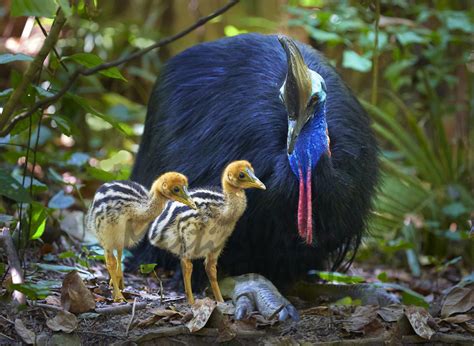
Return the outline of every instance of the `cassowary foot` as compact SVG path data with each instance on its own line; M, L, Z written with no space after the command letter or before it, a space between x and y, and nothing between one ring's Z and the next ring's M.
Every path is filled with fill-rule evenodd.
M248 317L252 312L257 311L268 319L272 319L276 317L281 321L285 321L289 317L295 321L299 321L299 315L296 309L277 289L268 279L258 274L251 273L239 276L234 278L236 282L233 295L233 300L236 307L235 312L235 319L240 320Z

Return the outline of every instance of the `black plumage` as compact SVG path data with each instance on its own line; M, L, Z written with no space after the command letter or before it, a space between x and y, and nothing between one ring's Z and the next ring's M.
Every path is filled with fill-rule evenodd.
M351 260L350 251L357 249L365 229L378 176L377 146L367 114L334 69L320 53L308 46L298 43L298 47L308 67L317 72L324 78L327 91L326 112L332 157L323 154L312 173L313 197L313 244L309 247L297 234L298 179L290 169L287 152L288 113L279 96L279 90L283 83L287 72L286 56L276 36L247 34L194 46L169 60L161 72L150 99L144 133L131 178L149 187L155 175L168 170L176 170L188 175L191 186L218 185L219 173L230 161L243 159L251 161L257 174L268 188L265 192L248 191L248 207L238 224L219 260L221 271L234 275L252 272L263 274L280 287L304 276L310 269L336 268ZM134 263L154 262L172 269L177 262L172 256L153 247L145 240L134 252Z

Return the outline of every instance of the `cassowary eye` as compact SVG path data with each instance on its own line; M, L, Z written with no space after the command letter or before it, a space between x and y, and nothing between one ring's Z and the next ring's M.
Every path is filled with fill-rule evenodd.
M174 194L175 193L179 193L180 192L180 188L177 186L176 185L173 189Z
M243 172L240 172L239 175L239 179L244 179L245 175Z
M313 94L310 99L307 106L309 108L313 106L318 102L319 98L318 94Z

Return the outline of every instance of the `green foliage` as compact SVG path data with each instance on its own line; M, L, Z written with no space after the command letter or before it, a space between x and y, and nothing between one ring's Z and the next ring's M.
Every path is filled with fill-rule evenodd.
M316 271L317 275L318 274L321 279L331 282L344 283L348 284L351 283L359 283L364 282L364 278L363 278L359 276L352 276L337 272Z
M374 121L373 127L382 145L382 181L375 205L375 212L370 226L373 246L388 258L393 258L394 254L404 253L407 265L415 275L420 275L422 258L444 258L464 254L466 262L474 255L466 237L470 213L474 208L469 170L472 164L469 154L469 132L452 131L472 110L472 103L465 102L474 82L466 69L474 28L474 11L472 7L448 2L428 4L424 2L410 3L406 1L388 2L381 1L381 17L378 31L379 79L376 87L378 101L376 105L363 100L371 92L375 38L375 11L366 4L347 1L295 1L287 10L292 17L288 24L304 28L315 43L343 73L353 90L361 96L363 105Z
M141 264L140 267L140 272L143 274L148 274L152 273L157 265L158 264L153 263L151 264Z
M7 54L1 54L0 57L0 64L5 64L17 61L25 61L30 62L34 59L32 57L21 53L15 54L5 53Z

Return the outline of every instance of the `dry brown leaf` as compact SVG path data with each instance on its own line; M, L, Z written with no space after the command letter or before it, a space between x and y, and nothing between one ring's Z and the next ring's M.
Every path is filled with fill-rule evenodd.
M177 315L179 315L176 317L182 317L185 315L180 312L173 310L156 308L149 311L149 312L157 316L162 317L171 317Z
M415 306L406 306L405 309L405 315L408 319L412 327L416 334L425 339L430 339L436 332L429 326L435 323L432 317L427 310L421 307Z
M395 322L397 321L403 316L404 312L403 306L399 305L391 305L389 306L383 307L378 310L377 313L385 322Z
M441 317L445 318L450 316L454 314L464 313L470 310L474 307L474 290L472 285L464 287L454 287L447 295L442 307L441 312Z
M57 306L61 306L61 302L59 297L51 295L45 298L46 303L50 305Z
M75 313L81 313L89 311L95 308L95 301L93 296L89 289L87 288L82 280L76 271L72 271L65 276L61 290L61 304L64 310L69 311Z
M34 344L35 342L36 336L34 332L26 327L21 319L16 319L15 322L15 330L16 332L26 344Z
M53 331L62 331L66 333L70 333L76 329L78 325L78 321L75 315L67 311L59 311L57 315L53 318L46 321L46 325Z
M327 306L315 306L302 311L301 310L301 315L315 315L328 317L332 315L332 313L331 309Z
M377 306L357 306L354 312L343 324L344 329L350 332L360 333L364 334L376 332L378 330L383 326L377 318Z
M474 320L474 316L469 314L461 314L459 315L451 316L443 319L441 320L445 322L458 324L471 321Z
M143 320L139 320L137 323L137 327L140 328L146 328L154 324L160 320L161 318L161 317L156 315L152 315L147 318Z
M206 324L209 318L216 307L216 302L208 298L198 299L192 306L193 317L186 325L188 329L192 332L196 332L203 328Z

